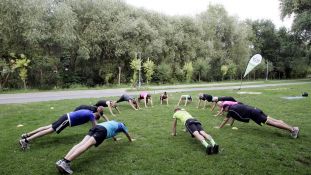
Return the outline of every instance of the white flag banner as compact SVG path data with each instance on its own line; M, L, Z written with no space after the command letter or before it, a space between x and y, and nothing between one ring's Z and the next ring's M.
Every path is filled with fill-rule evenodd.
M257 54L253 56L250 60L248 64L244 75L243 78L252 70L258 65L260 64L262 60L262 56L259 54Z

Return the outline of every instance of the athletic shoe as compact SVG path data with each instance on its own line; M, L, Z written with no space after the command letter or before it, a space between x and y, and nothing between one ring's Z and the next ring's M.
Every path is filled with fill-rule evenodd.
M216 144L214 145L212 150L213 154L218 154L219 152L219 145Z
M24 140L26 139L21 139L19 142L20 145L22 150L24 150L28 148L28 143Z
M28 137L27 133L25 133L21 135L21 139L26 139Z
M61 161L58 165L57 163L59 162L56 162L58 170L60 171L58 172L72 174L73 172L70 167L70 163L66 163L65 161Z
M291 135L293 138L297 138L299 134L299 128L297 127L293 127L293 132L292 130Z
M209 156L210 155L214 152L212 150L213 148L213 147L209 145L206 149L206 152Z
M58 160L56 163L56 165L59 165L62 161L63 160Z

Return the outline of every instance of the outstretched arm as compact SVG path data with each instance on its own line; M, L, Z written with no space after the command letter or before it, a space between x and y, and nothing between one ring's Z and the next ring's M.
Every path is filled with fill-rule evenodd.
M117 106L115 108L118 112L120 115L120 111Z
M112 111L112 107L110 102L108 105L108 107L110 112L114 117L115 115Z
M95 128L97 124L97 122L94 118L94 120L92 120L92 127Z
M200 101L199 99L197 108L199 108L201 103L201 99Z
M184 106L186 106L188 101L188 97L186 97L185 104Z
M151 107L153 107L153 103L152 98L151 96L150 99Z
M134 105L132 100L130 100L129 103L134 110L139 110L137 109L136 109ZM138 106L138 101L137 104Z
M175 136L176 136L176 129L177 121L176 117L173 121L172 130L172 135Z
M231 117L229 118L225 118L221 124L220 124L219 128L223 128L224 125L228 122Z
M130 135L126 132L124 132L124 133L130 142L132 142L132 139Z
M178 107L180 103L182 99L182 98L181 96L177 105Z
M102 116L105 120L105 121L109 121L109 119L104 113Z
M145 96L144 99L145 108L147 108L147 96Z
M216 102L212 102L211 112L212 111L213 111L216 105Z
M224 110L223 112L223 108L221 108L217 114L213 116L218 116L222 114L223 114Z

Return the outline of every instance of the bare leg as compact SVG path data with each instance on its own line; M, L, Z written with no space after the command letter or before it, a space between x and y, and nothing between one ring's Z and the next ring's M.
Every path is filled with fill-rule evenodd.
M27 132L28 137L34 135L32 134L36 134L36 133L41 131L44 130L48 129L52 126L50 125L46 125L48 126L44 126L37 129L28 133Z
M294 131L293 130L293 127L287 124L281 120L277 120L270 117L268 117L266 123L268 125L282 129L287 130L290 132Z
M199 132L200 136L201 135L206 139L210 139L212 137L206 133L206 132L202 130L202 131Z
M82 143L73 150L69 152L71 152L71 154L67 156L66 154L65 159L69 160L70 161L74 160L76 158L86 151L88 149L93 145L97 143L96 142L94 138L95 137L90 137Z
M205 140L205 138L197 131L196 131L192 134L194 135L196 139L200 141Z
M27 138L28 141L30 141L36 138L42 137L43 136L54 132L53 127L52 129L52 125L50 125L50 127L44 130L42 130L38 132Z
M77 150L76 149L82 145L87 141L88 141L88 139L92 136L86 135L83 140L76 145L69 151L65 157L70 157L73 152Z
M182 99L182 98L180 98L178 103L177 105L178 107L180 103Z

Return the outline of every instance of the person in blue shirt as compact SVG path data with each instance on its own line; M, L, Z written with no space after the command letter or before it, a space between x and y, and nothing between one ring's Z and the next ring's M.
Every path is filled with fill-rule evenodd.
M96 106L88 105L81 105L77 107L73 110L76 111L83 109L86 109L92 111L94 113L99 112L100 116L104 118L105 121L108 121L109 120L107 116L103 113L104 108L103 107L105 106L98 106L94 105Z
M82 141L73 147L72 148L63 159L59 160L56 162L56 166L60 173L64 174L62 173L72 174L73 172L71 169L70 164L71 162L87 150L92 146L94 145L96 147L100 145L103 141L107 139L112 138L118 134L118 133L123 132L131 143L134 139L131 138L128 132L128 130L124 123L119 122L112 120L108 121L97 124L95 128L90 129L88 134L86 135Z
M22 150L24 150L29 147L29 142L35 139L52 133L55 132L58 134L64 129L68 126L72 127L76 126L81 125L90 121L92 122L93 127L95 127L97 123L96 120L100 119L100 113L102 113L104 107L100 107L94 114L93 112L89 110L85 110L85 109L72 112L65 114L58 119L58 120L51 124L46 126L41 127L31 132L22 134L20 141L19 139L19 143L20 145Z

